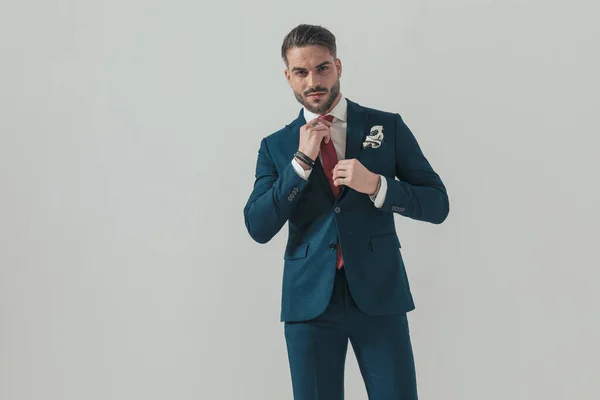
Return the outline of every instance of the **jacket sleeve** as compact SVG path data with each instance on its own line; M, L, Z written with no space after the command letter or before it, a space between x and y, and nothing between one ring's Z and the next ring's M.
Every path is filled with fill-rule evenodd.
M387 191L384 203L381 209L388 212L395 212L399 214L416 220L440 224L446 219L449 212L449 200L446 189L439 175L435 172L423 153L415 137L398 113L396 116L395 142L396 174L397 179L386 177L387 183Z
M286 163L284 169L278 173L276 166L269 151L266 138L263 138L260 145L256 167L255 180L252 192L244 208L244 217L247 230L251 237L258 243L267 243L277 234L292 214L300 197L309 182L297 174L291 162Z

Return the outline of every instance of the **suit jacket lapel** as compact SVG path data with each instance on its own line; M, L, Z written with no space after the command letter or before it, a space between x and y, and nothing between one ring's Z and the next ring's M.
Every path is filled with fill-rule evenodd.
M349 100L347 100L348 105L347 118L347 132L346 145L345 158L350 159L357 158L362 148L362 143L366 134L366 126L368 113L364 108Z
M345 159L358 159L366 133L366 128L368 113L363 107L347 99L348 106L347 113L347 125ZM348 191L348 187L342 185L342 189L338 201L342 199Z

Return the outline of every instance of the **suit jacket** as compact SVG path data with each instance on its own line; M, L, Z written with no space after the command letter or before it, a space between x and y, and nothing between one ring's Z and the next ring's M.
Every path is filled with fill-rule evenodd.
M394 214L434 224L442 224L449 212L449 200L445 186L422 152L414 136L399 114L364 107L348 99L346 152L345 159L358 159L367 169L384 177L388 186L384 204L381 208L376 208L369 196L342 185L341 195L335 200L319 159L307 181L301 178L290 164L299 145L299 129L306 123L302 110L297 118L282 129L262 139L258 153L254 186L244 209L245 225L250 236L258 243L268 243L288 221L288 238L283 257L284 261L281 304L281 321L301 321L316 317L328 307L336 272L336 242L341 245L348 284L357 306L365 313L376 316L405 313L415 308L404 264L400 250L401 246L395 225ZM380 146L363 148L362 144L374 125L382 125L384 136Z

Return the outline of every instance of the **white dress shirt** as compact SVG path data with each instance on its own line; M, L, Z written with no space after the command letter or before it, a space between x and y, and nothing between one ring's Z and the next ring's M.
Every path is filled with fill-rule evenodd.
M329 114L334 117L330 130L331 132L331 139L335 148L338 160L342 160L345 158L346 142L347 114L347 102L346 98L342 96L339 102ZM376 196L369 196L374 203L375 207L380 208L383 206L387 190L387 180L380 174L380 189ZM313 169L304 170L294 157L292 164L297 174L307 181ZM304 108L303 113L304 117L307 122L320 116L315 114ZM322 157L319 152L318 157L322 164Z

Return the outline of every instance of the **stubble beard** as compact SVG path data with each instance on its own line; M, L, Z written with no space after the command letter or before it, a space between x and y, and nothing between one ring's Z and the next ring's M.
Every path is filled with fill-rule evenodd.
M300 94L294 91L294 94L298 102L303 105L306 109L315 114L321 115L328 111L331 107L335 101L337 97L340 92L340 82L339 77L336 82L332 88L328 91L328 95L325 101L319 105L315 107L311 106L302 94ZM315 90L319 93L319 87ZM309 92L313 93L314 91Z

